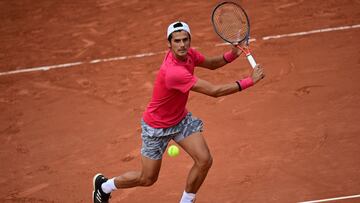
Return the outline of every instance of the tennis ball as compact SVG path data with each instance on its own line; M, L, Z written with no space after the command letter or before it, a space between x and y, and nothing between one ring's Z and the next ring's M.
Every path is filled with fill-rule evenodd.
M180 150L179 149L176 145L172 145L168 148L168 152L167 150L169 156L171 157L175 157L179 155Z

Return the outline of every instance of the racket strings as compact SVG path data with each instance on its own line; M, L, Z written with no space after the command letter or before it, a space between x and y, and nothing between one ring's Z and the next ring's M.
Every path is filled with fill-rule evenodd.
M213 22L216 30L221 37L232 43L236 43L242 41L247 37L249 30L248 20L246 15L243 10L239 7L235 5L231 4L224 4L217 8L213 14Z

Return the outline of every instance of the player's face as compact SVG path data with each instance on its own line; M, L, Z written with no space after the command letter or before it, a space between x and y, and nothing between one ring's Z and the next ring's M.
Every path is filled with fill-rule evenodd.
M190 48L190 41L189 34L185 31L179 31L181 32L176 32L172 33L172 38L170 43L169 46L175 57L181 60L186 60L186 56L189 48Z

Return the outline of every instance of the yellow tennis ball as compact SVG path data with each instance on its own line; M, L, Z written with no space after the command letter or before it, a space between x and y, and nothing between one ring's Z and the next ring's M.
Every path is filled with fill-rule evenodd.
M179 155L180 151L178 147L176 145L172 145L168 148L168 152L167 150L169 156L171 157L175 157Z

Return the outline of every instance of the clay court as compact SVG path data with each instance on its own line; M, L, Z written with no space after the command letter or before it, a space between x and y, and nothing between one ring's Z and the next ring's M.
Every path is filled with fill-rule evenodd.
M157 1L143 0L99 0L93 1L47 0L5 0L0 2L0 142L0 181L1 185L0 202L9 203L91 203L92 177L99 172L111 177L140 168L140 122L142 114L151 97L153 81L167 49L166 30L168 24L178 19L189 23L192 33L192 45L206 56L219 55L230 49L214 32L210 18L212 10L218 2L205 0L194 1L166 0ZM267 0L238 1L247 11L251 21L251 46L254 57L265 68L266 78L255 86L243 92L222 98L213 98L192 92L187 109L204 121L204 133L215 161L197 197L197 203L290 203L326 199L334 203L360 203L360 0ZM170 203L179 201L192 160L182 150L180 156L173 158L165 155L158 182L150 188L136 188L114 192L111 203ZM221 69L213 71L197 68L194 74L215 84L229 83L247 76L251 68L243 57Z

